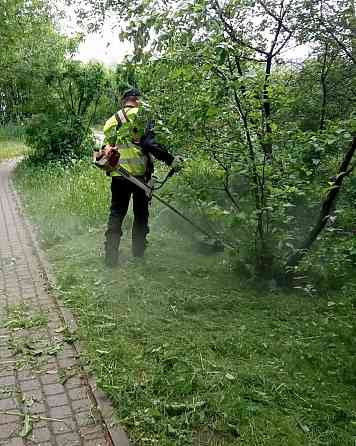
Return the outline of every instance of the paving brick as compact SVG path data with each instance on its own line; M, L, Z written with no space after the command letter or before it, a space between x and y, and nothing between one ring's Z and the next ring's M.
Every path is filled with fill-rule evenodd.
M88 439L96 439L102 437L103 434L102 429L100 425L95 425L93 426L86 426L80 427L80 434L83 438Z
M40 384L39 380L35 379L31 379L29 380L28 380L20 382L20 386L22 391L28 391L35 390L40 388Z
M35 377L35 374L33 370L29 370L25 369L18 372L18 379L21 381L25 380L32 379Z
M3 446L24 446L24 443L22 439L20 438L14 438L6 440L6 443L0 441L0 445Z
M74 357L77 358L77 354L73 348L68 346L65 346L62 351L59 355L59 357L64 358L70 358Z
M1 426L4 424L14 423L18 421L18 417L17 415L1 414L0 417L0 429L1 431Z
M82 387L84 386L68 390L69 397L74 401L75 400L79 400L86 399L87 397L87 393L85 389L85 388Z
M62 384L51 384L43 386L43 390L45 395L51 395L60 394L64 392L64 388Z
M58 360L59 366L62 368L67 368L72 367L76 364L77 360L73 357L66 357L62 359L60 359Z
M52 384L60 384L60 380L58 374L59 373L46 373L40 377L41 382L43 385Z
M52 421L49 421L45 419L36 419L35 424L35 425L38 429L43 428L50 428ZM42 416L48 417L48 414L46 414ZM31 414L33 414L33 412L31 409Z
M47 365L51 367L51 368L55 368L57 367L57 363L55 358L51 358L47 360Z
M43 442L52 440L51 439L51 434L50 430L46 427L42 428L37 428L39 427L35 426L31 435L31 441L37 443L37 444L41 444Z
M59 394L51 396L48 396L46 399L47 403L50 408L66 405L68 405L69 402L66 394L62 393L64 394Z
M8 348L4 347L0 347L0 359L2 360L12 358L14 356L14 352Z
M88 412L92 406L92 405L91 401L87 398L86 399L73 401L72 404L73 411L76 413L84 412L84 411Z
M37 443L38 446L54 446L54 444L51 440L51 442L42 442L39 444ZM33 443L27 442L27 445L29 445L33 446L35 444Z
M65 386L67 389L71 389L79 387L82 385L82 382L80 378L76 376L69 379L68 380L65 384Z
M0 364L0 377L9 376L10 373L15 374L15 363L5 364L1 364L1 361Z
M15 377L12 375L10 376L4 376L0 377L0 386L14 386L16 383Z
M16 409L17 407L17 403L15 399L13 398L6 398L0 400L0 410L6 411L7 410Z
M92 416L90 412L89 411L87 412L83 412L75 414L75 418L77 422L78 426L82 427L84 426L95 425L95 421Z
M36 414L42 414L46 413L47 409L44 403L45 402L41 402L35 401L37 402L34 402L30 409L31 409L31 413Z
M105 440L99 438L97 439L93 439L95 440L89 439L84 439L82 443L83 446L106 446L107 444Z
M77 430L76 424L74 419L72 418L66 418L59 422L53 422L51 423L51 427L55 435L56 434L72 432L76 432Z
M8 439L16 434L20 427L19 423L11 423L7 424L1 424L0 427L0 440L3 440L1 441Z
M72 415L71 407L67 405L64 406L49 408L49 411L50 417L62 420L62 419Z
M79 435L75 433L68 433L64 434L56 435L56 441L58 446L79 446L81 442Z

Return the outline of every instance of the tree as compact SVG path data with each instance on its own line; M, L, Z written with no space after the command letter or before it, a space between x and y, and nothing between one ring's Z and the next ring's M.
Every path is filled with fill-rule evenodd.
M23 117L30 116L38 104L44 104L48 96L47 80L58 68L67 54L73 53L79 39L68 39L62 36L56 31L54 23L54 14L46 0L6 0L0 4L0 19L2 24L0 31L0 121L4 123L10 121L21 121Z
M51 94L43 107L37 109L38 113L31 122L28 131L28 142L33 149L32 159L42 162L54 159L66 160L81 156L88 151L92 145L91 136L91 126L95 119L96 110L102 93L107 82L106 75L102 65L96 63L92 64L84 64L78 61L68 60L63 63L61 68L47 79Z

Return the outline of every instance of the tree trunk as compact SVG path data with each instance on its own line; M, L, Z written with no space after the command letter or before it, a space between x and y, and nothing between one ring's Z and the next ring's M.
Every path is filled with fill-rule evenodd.
M332 188L330 190L322 203L318 219L314 227L301 245L295 253L289 257L286 263L286 267L289 268L297 266L306 253L308 252L312 245L326 225L329 219L332 208L341 187L343 180L352 170L354 166L347 170L356 151L356 135L354 135L350 148L345 155L340 167Z
M325 118L326 114L327 94L327 87L326 82L328 69L327 68L328 45L329 44L326 44L325 47L325 51L323 57L323 61L321 73L320 77L321 89L322 99L320 117L320 121L319 128L320 130L324 130Z

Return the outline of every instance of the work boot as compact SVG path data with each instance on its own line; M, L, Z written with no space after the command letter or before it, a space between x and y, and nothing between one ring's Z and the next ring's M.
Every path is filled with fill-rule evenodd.
M118 234L108 234L105 243L105 265L108 267L112 268L118 265L119 253L120 237Z
M147 243L146 240L133 240L132 245L132 253L134 257L138 257L140 258L144 257L145 248Z
M144 250L132 249L132 253L133 257L138 258L143 258L144 256Z
M132 233L132 253L134 257L143 257L144 255L146 244L147 229L146 225L138 224L135 221L133 226Z

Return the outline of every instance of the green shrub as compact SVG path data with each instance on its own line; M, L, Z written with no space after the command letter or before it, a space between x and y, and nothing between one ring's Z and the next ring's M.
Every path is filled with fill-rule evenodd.
M58 114L39 115L35 117L27 128L26 137L26 142L32 148L29 156L32 161L45 162L56 160L67 161L74 158L80 158L89 153L94 144L94 140L90 130L86 129L84 120L77 116L67 116L63 113L56 113Z
M52 95L39 114L33 116L27 127L27 142L32 150L29 157L32 161L45 163L54 160L66 161L81 158L90 152L94 142L91 130L91 125L95 120L96 106L104 87L106 79L103 67L99 64L84 64L78 61L66 61L61 69L48 80L52 86Z

